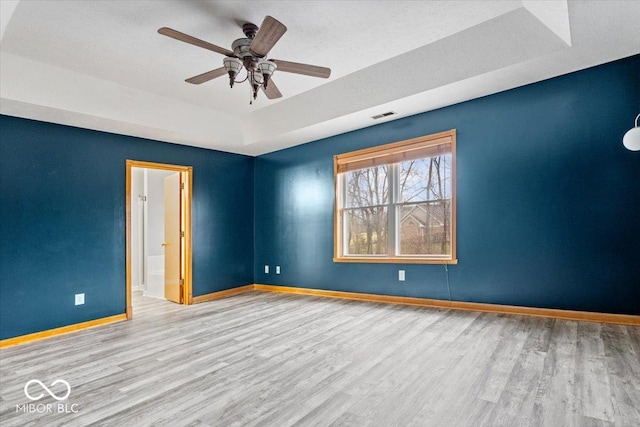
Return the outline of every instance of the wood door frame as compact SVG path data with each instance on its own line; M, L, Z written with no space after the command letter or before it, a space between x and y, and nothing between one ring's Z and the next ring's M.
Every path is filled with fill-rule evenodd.
M184 249L181 253L181 266L183 273L184 284L182 294L182 304L189 305L193 303L192 288L192 205L193 183L193 167L189 166L175 165L133 160L126 160L126 189L125 191L126 221L125 231L126 235L126 315L127 319L131 319L133 315L132 306L132 265L131 231L132 227L131 206L132 168L135 167L149 169L155 169L171 171L182 173L186 188L181 197L184 227Z

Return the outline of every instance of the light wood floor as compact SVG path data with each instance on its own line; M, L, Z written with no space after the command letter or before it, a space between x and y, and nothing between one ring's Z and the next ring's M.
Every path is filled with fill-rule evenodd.
M640 328L611 325L358 302L293 295L253 292L189 307L136 296L133 320L7 349L0 351L0 423L3 427L36 425L183 426L260 426L315 425L356 426L638 426L640 422ZM16 406L29 403L23 389L29 379L38 379L48 386L57 378L68 381L72 389L66 405L76 405L77 413L16 413ZM58 404L47 394L35 404ZM33 396L45 391L35 383L28 389ZM58 384L51 389L60 395L65 390Z

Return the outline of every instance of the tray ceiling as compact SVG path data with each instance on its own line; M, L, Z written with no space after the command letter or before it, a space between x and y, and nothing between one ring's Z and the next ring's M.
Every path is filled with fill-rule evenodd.
M619 1L340 1L59 1L0 1L2 9L0 113L242 154L257 155L471 99L640 53L640 2ZM273 75L284 98L269 101L262 95L250 106L247 83L230 88L225 77L196 86L183 82L187 78L221 66L223 56L157 34L157 28L167 26L229 49L232 41L243 36L240 26L247 21L259 25L266 14L275 17L289 28L268 57L331 67L333 75L327 80L280 72ZM370 117L393 109L398 114L375 121Z

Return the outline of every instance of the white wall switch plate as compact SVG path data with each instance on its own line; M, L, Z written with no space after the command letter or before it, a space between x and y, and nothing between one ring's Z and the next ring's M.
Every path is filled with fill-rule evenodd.
M398 279L400 281L405 281L405 270L399 270Z
M81 294L75 294L75 305L83 305L85 302L85 294L83 293L79 293Z
M266 266L265 264L264 271L267 275L269 272L269 266L267 265Z

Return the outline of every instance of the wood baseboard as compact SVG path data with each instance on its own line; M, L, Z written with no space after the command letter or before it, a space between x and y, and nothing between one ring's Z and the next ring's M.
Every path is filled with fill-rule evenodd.
M636 326L640 326L640 315L631 315L554 309L504 305L419 298L338 291L259 284L251 284L239 287L194 297L192 303L199 303L214 300L252 291L276 292L365 301L419 306L436 308L486 312L560 319ZM1 349L94 327L127 320L126 313L121 314L53 329L7 339L0 341Z
M0 349L14 346L34 341L61 335L86 329L117 322L127 320L126 313L116 315L84 322L34 333L6 339L0 341Z
M260 291L288 293L346 299L420 306L438 308L520 315L571 320L636 326L640 326L640 316L619 314L604 313L530 307L480 303L453 301L396 296L323 290L316 289L269 285L255 284L253 288Z
M104 325L125 320L128 320L127 313L121 314L94 320L43 331L2 340L0 340L0 349L6 348L69 333L97 326ZM254 290L254 284L244 286L199 296L193 298L192 303L198 303L222 298Z
M203 295L193 297L192 302L195 304L227 297L238 294L248 292L254 290L255 285L252 284L239 287L211 293Z

